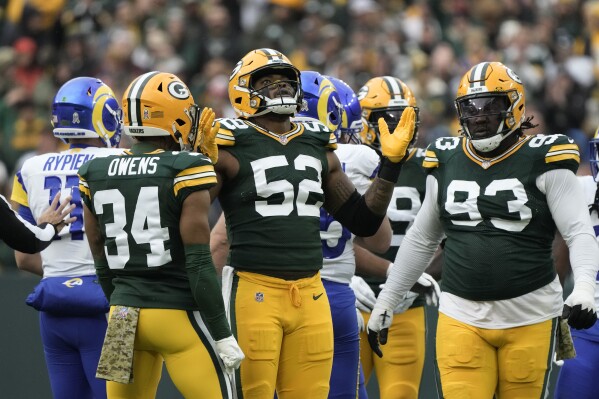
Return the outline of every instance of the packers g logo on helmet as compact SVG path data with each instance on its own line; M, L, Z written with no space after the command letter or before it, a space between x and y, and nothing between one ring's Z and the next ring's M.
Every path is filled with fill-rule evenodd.
M125 91L123 98L124 124L125 133L132 136L171 136L175 142L179 143L182 150L190 150L194 148L196 143L199 119L199 107L196 105L189 89L178 77L173 74L154 71L141 75L134 80Z
M254 50L245 55L236 65L230 77L228 91L231 104L238 116L247 118L262 115L271 112L291 115L300 110L303 96L299 70L293 66L287 57L278 51L266 48ZM286 82L295 90L293 96L283 96L271 98L264 94L263 90L256 90L253 85L260 77L270 74L278 74L283 75L287 78Z
M362 111L362 117L365 127L361 134L362 142L378 149L380 147L378 121L382 117L387 123L390 131L393 132L399 121L403 112L406 107L414 107L416 112L416 129L410 146L416 142L419 123L419 110L417 106L416 98L411 90L404 82L397 78L390 76L383 76L370 79L358 92L358 98Z
M500 62L482 62L471 68L461 79L457 92L455 104L463 133L468 137L475 148L482 152L488 152L494 150L507 137L520 128L525 119L525 96L524 87L518 75ZM494 119L485 135L478 133L473 138L470 124L475 122L477 118L483 117Z
M122 111L112 90L99 79L88 77L78 77L68 81L60 88L54 98L52 109L52 122L54 136L66 142L70 139L89 138L99 138L108 147L118 147L122 131Z

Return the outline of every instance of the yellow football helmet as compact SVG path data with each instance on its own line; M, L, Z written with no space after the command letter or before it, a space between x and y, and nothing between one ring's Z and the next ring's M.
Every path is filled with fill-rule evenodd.
M362 118L364 122L364 128L360 134L363 143L378 149L380 148L378 120L382 117L388 125L390 131L393 132L399 122L404 109L410 106L415 108L416 116L416 126L411 145L416 141L419 123L419 111L415 96L409 87L399 79L391 76L383 76L370 79L358 92L358 98L362 111Z
M524 87L520 79L515 73L500 62L483 62L474 66L462 77L457 92L455 103L461 127L463 132L477 150L483 152L488 152L497 148L504 139L520 128L525 119L525 96Z
M278 51L266 48L253 50L244 56L237 64L230 77L228 91L231 105L240 117L250 118L272 112L279 114L295 114L301 107L303 96L299 70L293 66L287 57ZM259 90L254 89L253 85L259 78L272 73L282 74L288 78L286 82L290 84L294 91L293 96L282 96L275 98L270 98L266 95L268 87L278 83L277 81Z
M123 96L124 132L129 135L146 137L155 136L171 136L175 142L179 143L182 151L195 149L197 137L199 118L199 110L188 87L174 74L152 71L139 76L129 85Z

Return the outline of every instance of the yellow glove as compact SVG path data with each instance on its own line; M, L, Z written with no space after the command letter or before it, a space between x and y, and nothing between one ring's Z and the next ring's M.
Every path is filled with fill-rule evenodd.
M392 135L389 131L388 125L383 118L379 118L378 123L380 135L381 151L384 156L394 163L398 163L403 160L414 135L415 129L415 111L413 107L406 107L403 112L400 120Z
M197 151L209 157L213 164L216 164L218 160L218 148L215 139L220 127L220 122L215 122L215 113L211 108L205 107L201 112L198 130L200 135L200 139Z

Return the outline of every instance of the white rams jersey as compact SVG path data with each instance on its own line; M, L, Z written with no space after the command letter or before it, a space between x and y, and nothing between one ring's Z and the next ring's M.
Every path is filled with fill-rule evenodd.
M588 205L592 205L594 202L595 196L597 189L597 184L592 176L578 176L578 180L582 186L584 192L585 200ZM590 215L591 221L594 229L595 235L599 242L599 216L597 212L592 212ZM599 309L599 272L596 277L597 279L597 287L595 291L595 299L597 308Z
M321 207L321 239L323 243L323 268L320 275L324 279L336 282L349 284L355 271L355 261L353 245L353 237L350 231L344 227ZM364 145L339 144L335 152L341 163L342 168L360 194L364 194L370 185L377 172L380 160L378 154L372 149Z
M49 205L56 194L61 191L61 201L69 195L73 196L71 202L77 207L71 212L71 216L76 216L77 220L66 227L59 233L59 238L41 253L44 277L94 275L95 270L87 238L84 232L83 215L83 207L78 187L79 183L77 171L84 163L96 157L102 157L123 153L123 149L114 149L91 147L80 148L76 147L57 153L50 153L36 156L27 160L23 165L15 180L13 190L12 199L22 206L29 208L34 219L38 219L42 213Z

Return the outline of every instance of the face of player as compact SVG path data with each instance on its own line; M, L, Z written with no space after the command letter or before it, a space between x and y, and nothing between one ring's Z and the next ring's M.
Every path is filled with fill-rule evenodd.
M263 76L256 80L253 84L254 89L264 96L269 98L286 97L292 97L295 95L296 91L292 83L287 76L280 74L274 73Z
M461 119L464 121L473 140L482 139L493 136L497 133L500 125L504 119L507 107L507 98L502 95L500 96L493 96L465 99L459 103L461 114Z

